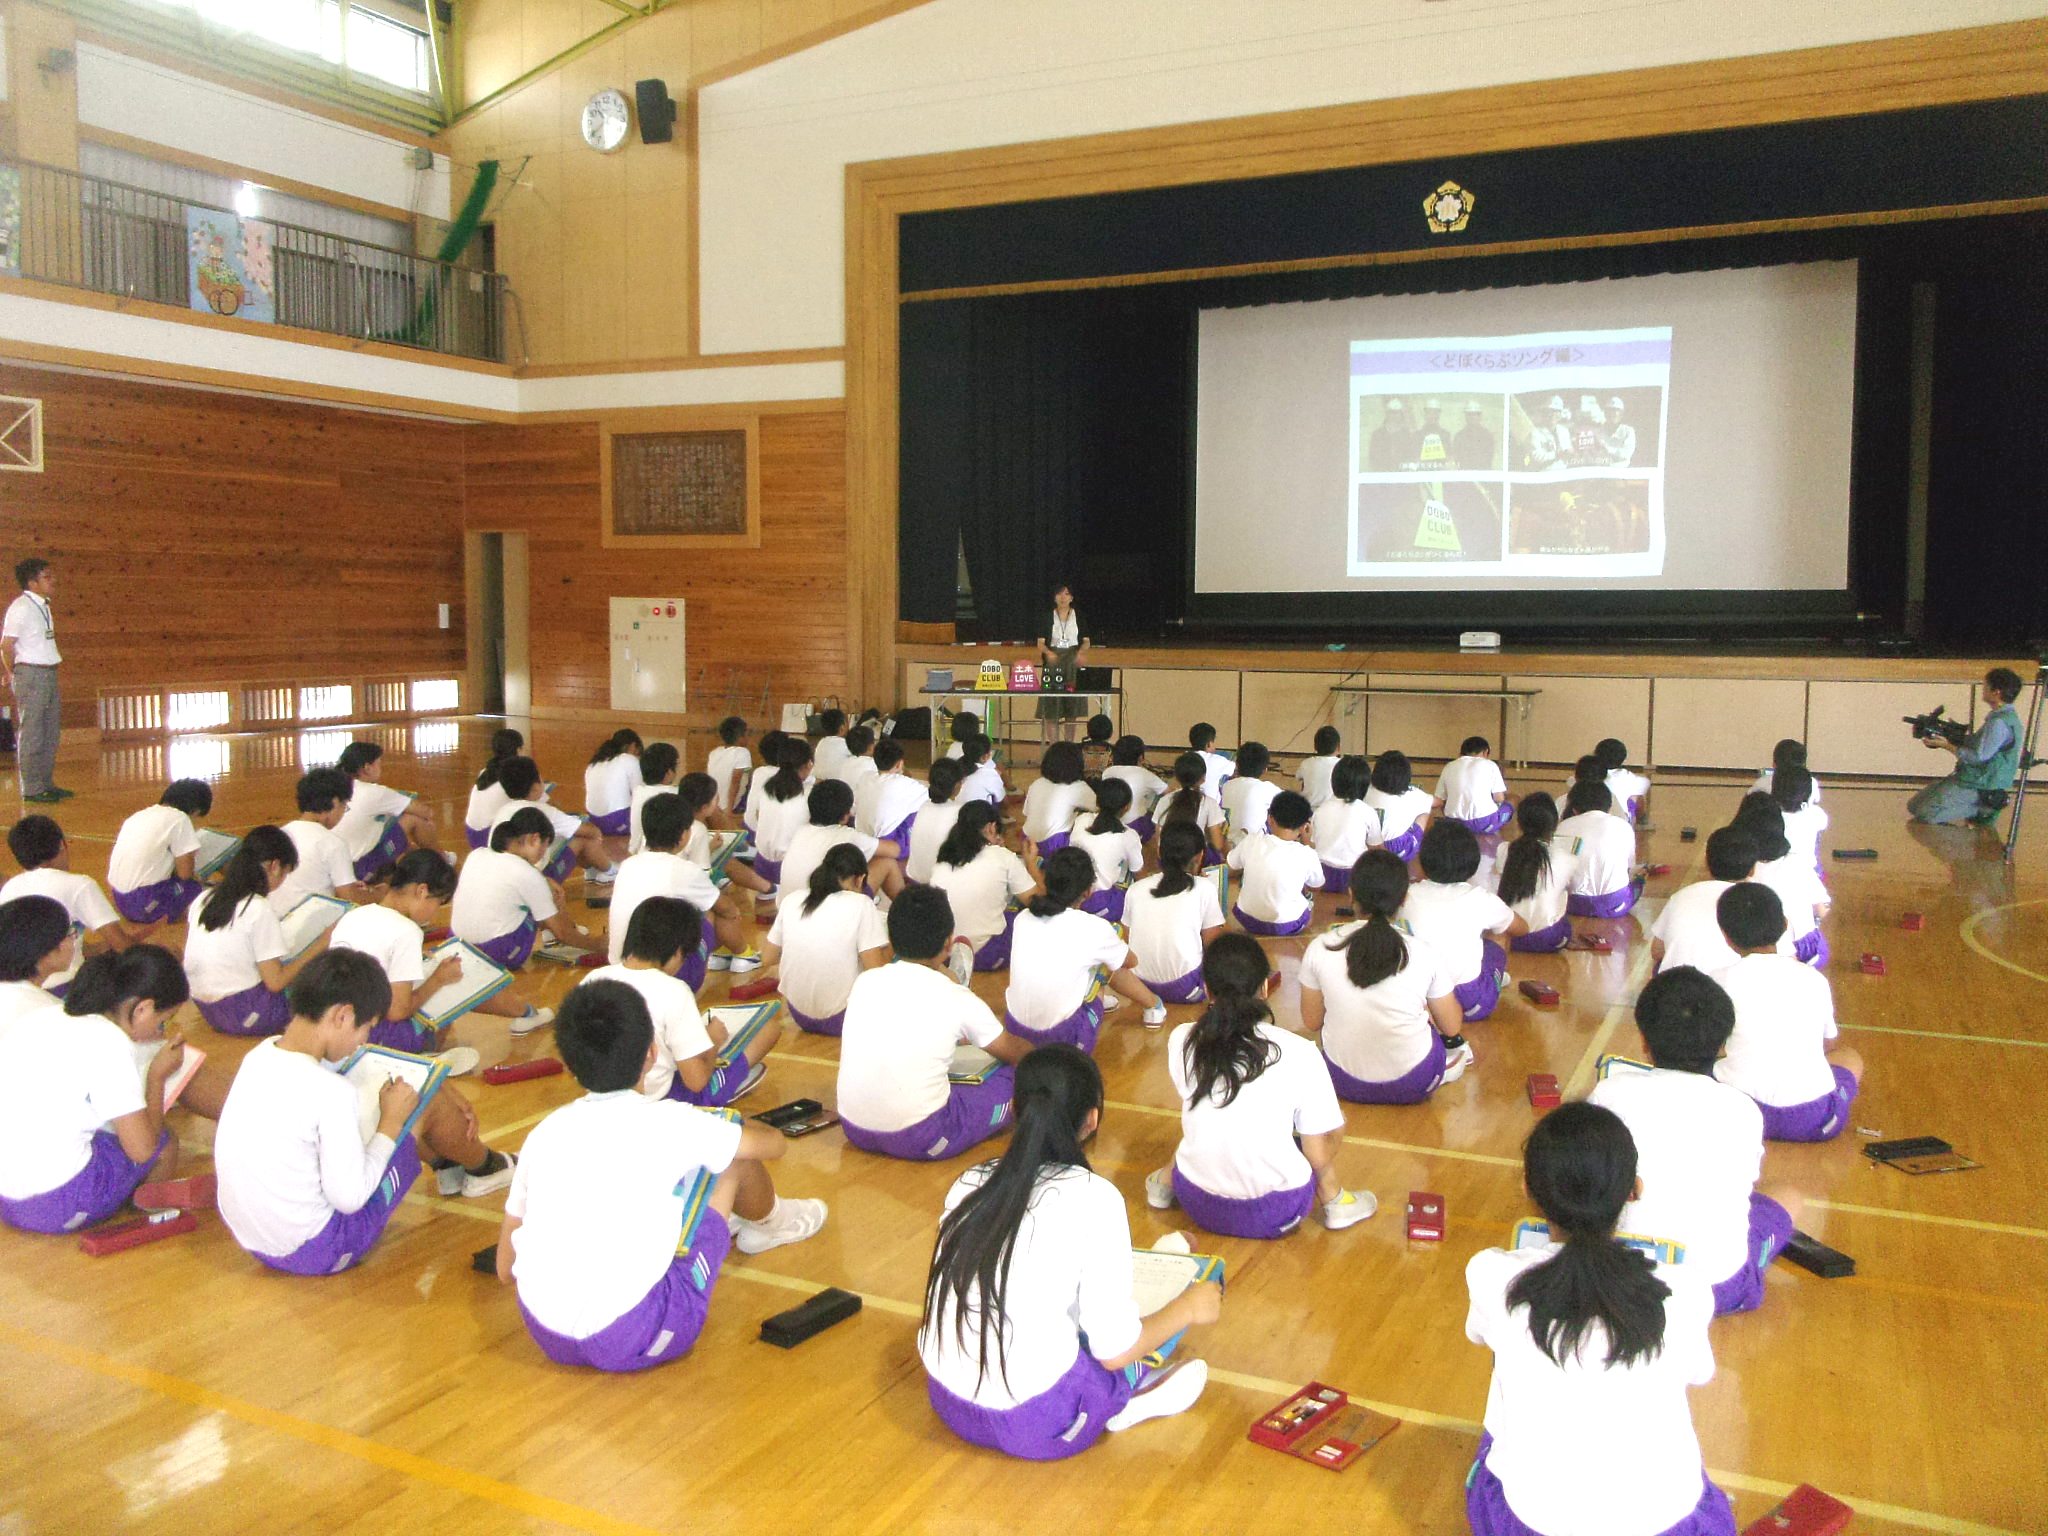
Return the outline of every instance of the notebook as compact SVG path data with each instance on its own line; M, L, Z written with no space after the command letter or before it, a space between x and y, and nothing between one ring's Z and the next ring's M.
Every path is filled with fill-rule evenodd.
M184 1054L179 1068L165 1083L164 1107L167 1112L173 1106L206 1059L206 1053L188 1042L184 1047ZM138 1075L146 1080L148 1071L155 1058L166 1046L166 1040L133 1041L133 1052Z
M194 857L194 878L204 881L219 873L242 845L243 838L204 828L196 830L200 845Z
M359 1126L366 1144L376 1132L380 1118L379 1097L384 1083L396 1077L416 1088L420 1098L394 1140L402 1144L414 1129L420 1117L448 1075L447 1068L432 1058L372 1044L361 1047L346 1059L339 1070L341 1075L355 1085L358 1092Z
M735 831L713 832L710 836L710 857L709 870L714 884L722 885L728 882L727 866L735 858L752 851L751 831L743 828Z
M708 1209L708 1200L719 1176L708 1169L700 1169L678 1182L673 1193L683 1201L676 1251L679 1255L693 1245L698 1228ZM742 1118L738 1112L728 1108L714 1108L699 1111L738 1124Z
M707 1018L718 1022L727 1031L728 1039L718 1050L717 1057L721 1062L730 1063L740 1059L748 1047L770 1023L781 1006L778 999L748 1005L724 1005L707 1010Z
M351 908L350 903L335 897L311 893L283 916L280 922L286 950L283 960L286 965L295 962L307 952L319 938L335 925Z
M1179 1296L1190 1285L1210 1280L1223 1283L1225 1262L1217 1256L1133 1248L1133 1300L1142 1318L1151 1316ZM1157 1370L1168 1361L1184 1334L1176 1333L1135 1366L1125 1368L1133 1383L1140 1367Z
M1682 1243L1618 1231L1614 1239L1624 1245L1642 1252L1655 1263L1672 1265L1684 1263L1686 1250ZM1516 1251L1550 1246L1550 1230L1547 1222L1529 1217L1518 1223L1514 1230L1511 1247Z
M955 1047L949 1067L949 1078L953 1083L972 1084L984 1083L1002 1064L986 1050L963 1042Z
M429 975L444 961L452 957L461 959L462 971L456 979L436 991L426 1005L416 1010L412 1017L415 1023L431 1029L437 1029L495 995L510 984L512 975L472 946L458 939L451 939L426 954L426 966Z

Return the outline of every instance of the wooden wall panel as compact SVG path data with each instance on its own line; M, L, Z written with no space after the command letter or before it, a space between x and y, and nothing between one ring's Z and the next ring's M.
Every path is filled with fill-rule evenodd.
M0 584L11 601L13 561L37 553L56 563L66 725L92 726L97 689L179 681L286 680L405 671L460 676L463 669L463 428L384 415L0 365L0 392L45 401L45 473L0 475L7 538ZM437 604L451 605L451 628L438 629Z
M1570 765L1605 737L1620 738L1629 749L1631 762L1645 762L1649 746L1651 682L1648 678L1609 677L1577 678L1545 674L1516 674L1505 679L1509 689L1538 689L1541 695L1532 702L1525 738L1514 707L1507 709L1507 731L1511 754L1534 762Z
M1959 661L1954 682L1871 683L1814 682L1809 684L1806 739L1810 765L1820 774L1876 774L1909 777L1942 777L1955 766L1953 760L1914 741L1902 717L1924 713L1938 704L1946 707L1949 717L1973 723L1982 717L1975 679L1982 671Z
M1403 751L1412 759L1446 760L1455 756L1464 737L1483 734L1491 743L1496 757L1504 759L1509 755L1502 732L1503 704L1498 698L1468 701L1442 696L1401 697L1395 694L1377 694L1366 697L1366 751L1374 755L1394 748ZM1403 674L1374 672L1366 679L1373 688L1404 689L1429 689L1499 693L1503 686L1502 675Z
M1694 678L1658 676L1654 683L1649 761L1659 767L1758 769L1769 764L1774 743L1784 738L1806 739L1807 682L1799 680L1706 681ZM1632 752L1641 753L1635 742L1629 742Z
M770 414L760 421L762 544L759 549L643 552L600 548L599 430L595 422L467 427L467 527L474 531L525 531L530 539L532 702L536 715L609 717L608 599L613 595L677 595L687 606L692 720L699 723L724 712L729 682L738 673L751 719L766 684L774 704L831 693L849 696L844 413L832 410L808 414Z

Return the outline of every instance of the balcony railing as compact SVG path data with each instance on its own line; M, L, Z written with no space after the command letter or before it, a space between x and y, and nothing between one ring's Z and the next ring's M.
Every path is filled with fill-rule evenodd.
M500 274L472 270L265 218L259 220L271 233L276 324L500 363L506 359L506 279ZM0 157L0 167L19 172L21 213L19 268L25 278L181 307L191 307L189 211L198 209L233 217L227 210L54 167Z

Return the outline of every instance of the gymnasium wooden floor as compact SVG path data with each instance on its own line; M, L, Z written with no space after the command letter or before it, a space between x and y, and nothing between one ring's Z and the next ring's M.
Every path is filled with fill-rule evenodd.
M470 1253L493 1239L501 1203L412 1194L367 1264L318 1282L268 1274L240 1252L213 1215L191 1236L97 1261L68 1241L0 1231L0 1532L325 1532L977 1531L1022 1527L1134 1531L1464 1532L1462 1485L1484 1403L1490 1356L1463 1338L1465 1260L1530 1212L1517 1175L1528 1072L1551 1071L1580 1093L1601 1050L1633 1041L1628 1002L1648 971L1647 943L1627 920L1613 956L1516 957L1515 974L1559 983L1565 1006L1538 1013L1516 995L1473 1033L1479 1068L1423 1108L1350 1108L1345 1180L1378 1192L1382 1214L1342 1235L1312 1225L1277 1245L1206 1238L1230 1263L1224 1321L1191 1343L1213 1366L1211 1389L1190 1415L1113 1438L1065 1465L1021 1465L961 1445L930 1414L914 1349L915 1322L939 1197L961 1166L913 1167L852 1152L835 1131L792 1143L777 1176L786 1192L829 1200L831 1221L816 1240L727 1266L703 1340L686 1362L625 1380L553 1368L526 1337L510 1292L470 1270ZM1778 1264L1762 1311L1715 1325L1718 1378L1692 1399L1710 1470L1748 1522L1801 1480L1852 1499L1860 1532L2018 1532L2048 1529L2048 1153L2038 1110L2048 1085L2048 802L2038 808L2017 879L1974 834L1908 834L1900 789L1827 784L1832 846L1876 846L1875 864L1831 864L1836 1004L1871 1069L1853 1124L1889 1135L1940 1134L1986 1164L1981 1172L1915 1179L1866 1164L1855 1132L1827 1147L1771 1147L1765 1175L1808 1196L1807 1228L1858 1259L1858 1276L1830 1283ZM60 810L79 869L102 877L112 830L174 775L214 777L221 828L286 818L302 752L330 762L347 732L157 746L67 750L58 779L80 794ZM1141 1030L1129 1009L1114 1014L1099 1047L1111 1101L1092 1160L1125 1191L1140 1244L1178 1223L1145 1207L1142 1176L1170 1158L1177 1129L1160 1034ZM1352 1470L1333 1476L1247 1444L1249 1420L1311 1377L1337 1384L1401 1417L1404 1426ZM493 721L366 730L387 744L387 780L422 792L452 829ZM1687 879L1700 854L1677 829L1720 825L1739 798L1734 782L1658 785L1645 855L1675 865L1651 899ZM563 1077L496 1088L463 1079L492 1143L516 1150L527 1128L577 1090ZM789 1353L758 1342L759 1320L828 1284L860 1291L864 1313ZM786 1038L747 1109L832 1093L835 1042ZM592 730L542 727L531 744L552 776L573 785ZM1413 1188L1448 1197L1447 1241L1409 1245L1399 1211ZM548 1032L509 1046L502 1024L465 1020L457 1034L492 1060L550 1053ZM517 984L525 996L553 1002L572 974L540 964ZM1278 1012L1294 1020L1293 941L1272 946L1291 979ZM203 1150L212 1125L176 1116L184 1144ZM1889 976L1856 974L1862 950L1882 951ZM238 1051L194 1021L189 1033L209 1050ZM1928 914L1925 932L1897 930L1905 908ZM1001 976L977 984L999 1004Z

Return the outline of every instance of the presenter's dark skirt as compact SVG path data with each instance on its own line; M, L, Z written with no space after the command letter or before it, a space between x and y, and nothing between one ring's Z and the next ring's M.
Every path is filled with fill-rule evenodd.
M1053 693L1040 695L1037 707L1037 718L1042 721L1064 721L1084 719L1088 712L1088 699L1081 694ZM1074 676L1077 667L1078 647L1052 649L1058 664L1067 669L1069 676Z

